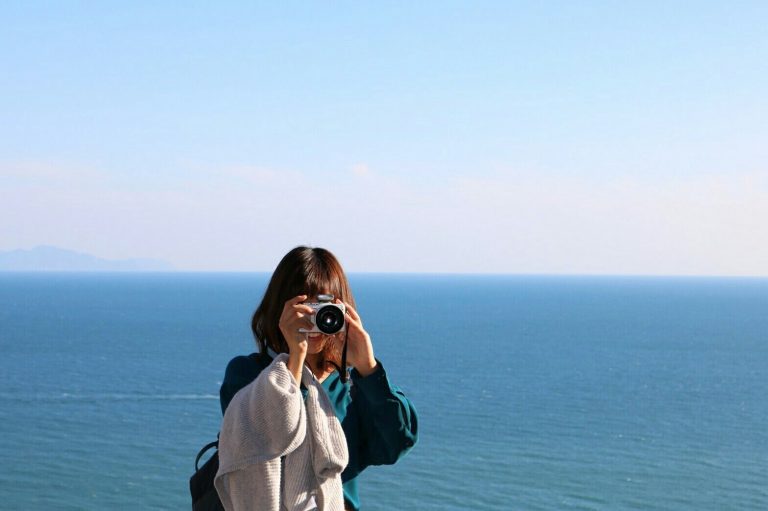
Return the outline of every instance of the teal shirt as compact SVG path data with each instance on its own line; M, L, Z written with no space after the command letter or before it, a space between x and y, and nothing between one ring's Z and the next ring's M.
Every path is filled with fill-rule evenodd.
M400 389L390 383L380 361L374 373L364 378L355 369L351 369L351 380L343 384L336 370L322 382L344 431L348 446L349 462L342 474L344 497L347 505L356 511L360 509L357 477L367 466L393 464L412 448L417 440L417 416L413 405ZM223 414L236 392L253 381L272 360L270 356L254 353L248 356L237 356L229 362L220 391L220 401Z

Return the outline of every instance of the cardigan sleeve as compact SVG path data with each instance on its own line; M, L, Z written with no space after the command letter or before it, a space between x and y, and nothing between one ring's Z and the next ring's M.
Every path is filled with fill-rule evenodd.
M306 430L306 423L303 400L299 387L286 365L287 355L275 359L269 367L260 373L258 377L236 393L227 407L222 423L219 443L220 467L238 466L246 460L267 460L277 458L290 452L300 445L304 438Z
M353 402L357 410L360 438L359 454L361 468L370 465L378 465L393 464L404 455L416 444L418 437L418 423L416 411L412 403L399 388L391 384L381 363L377 360L378 364L376 370L366 377L362 377L354 368L351 372L352 380L355 391Z

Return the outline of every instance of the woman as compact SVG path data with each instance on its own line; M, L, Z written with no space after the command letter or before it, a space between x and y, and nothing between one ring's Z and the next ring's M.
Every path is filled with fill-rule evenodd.
M264 296L252 319L252 328L260 352L234 358L228 365L220 393L222 410L225 414L219 450L222 465L217 476L217 489L225 502L248 485L282 485L270 494L270 499L278 499L290 509L333 509L337 491L330 481L335 477L334 470L343 471L337 479L343 487L343 509L360 510L357 477L369 465L393 464L417 442L417 415L408 398L390 382L380 361L375 358L372 341L359 316L345 273L334 255L325 249L299 246L285 255L273 273ZM235 440L228 456L221 444L250 433L246 429L260 429L253 437L276 439L278 447L260 445L266 453L249 457L272 466L236 480L231 476L229 485L219 482L222 472L248 463L243 457L240 440ZM321 294L333 295L335 303L344 304L346 327L334 335L304 333L314 326L311 317L315 310L305 304L316 302ZM295 461L300 443L313 446L312 464L325 455L325 467L314 467L316 477L294 477L315 486L308 491L297 491L286 497L295 482L289 464L302 472L305 461ZM346 367L341 367L344 342L351 380L347 382ZM334 442L335 431L341 431L346 445L337 446ZM304 401L302 408L293 393L299 384ZM226 413L232 400L237 401L237 412ZM305 440L318 431L326 436ZM275 409L280 409L279 417L272 418ZM323 415L324 406L332 411Z

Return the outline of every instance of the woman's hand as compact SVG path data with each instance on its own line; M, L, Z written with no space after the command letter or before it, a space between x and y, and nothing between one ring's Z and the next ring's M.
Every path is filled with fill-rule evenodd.
M335 303L343 303L346 309L346 328L347 352L348 362L364 377L373 373L376 368L377 363L374 356L371 338L364 328L360 317L353 307L348 302L343 302L337 298Z
M302 303L307 297L307 295L300 295L286 301L279 322L279 328L288 345L289 351L289 356L288 367L299 385L301 381L301 375L308 348L307 332L299 332L300 327L307 330L313 329L313 324L309 317L313 314L314 310L310 307Z

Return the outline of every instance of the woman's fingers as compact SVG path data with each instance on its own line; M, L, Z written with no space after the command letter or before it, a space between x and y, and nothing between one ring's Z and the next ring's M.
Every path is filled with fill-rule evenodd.
M305 305L298 304L293 306L294 311L298 312L303 314L310 315L314 314L315 310L310 307Z
M351 318L358 322L360 322L360 318L358 314L352 306L345 302L344 303L345 307Z
M301 302L305 300L308 296L304 294L300 295L298 295L286 301L286 305L290 304L293 305Z
M314 325L312 321L305 317L303 317L301 321L301 324L299 328L303 328L307 330L313 329Z
M290 330L297 330L300 328L311 328L314 326L312 321L307 315L303 315L299 313L295 313L290 315L290 316L281 320L281 324L286 326L285 327Z
M298 313L308 314L310 315L314 313L314 309L302 303L307 297L307 295L299 295L295 297L290 299L285 303L284 308L284 314L292 309ZM298 317L302 317L302 314L297 314Z
M310 307L302 303L307 297L307 295L299 295L290 299L285 303L284 310L291 308L298 310L305 311L310 313L314 310Z
M283 312L280 319L279 326L285 337L300 342L306 341L306 331L313 329L314 325L311 319L311 315L316 311L310 307L302 303L306 299L308 295L304 294L291 298L285 302ZM306 330L302 333L300 330Z
M359 322L360 321L360 317L354 309L349 303L345 302L338 298L334 299L334 303L341 304L343 303L345 307L346 313L354 320Z

